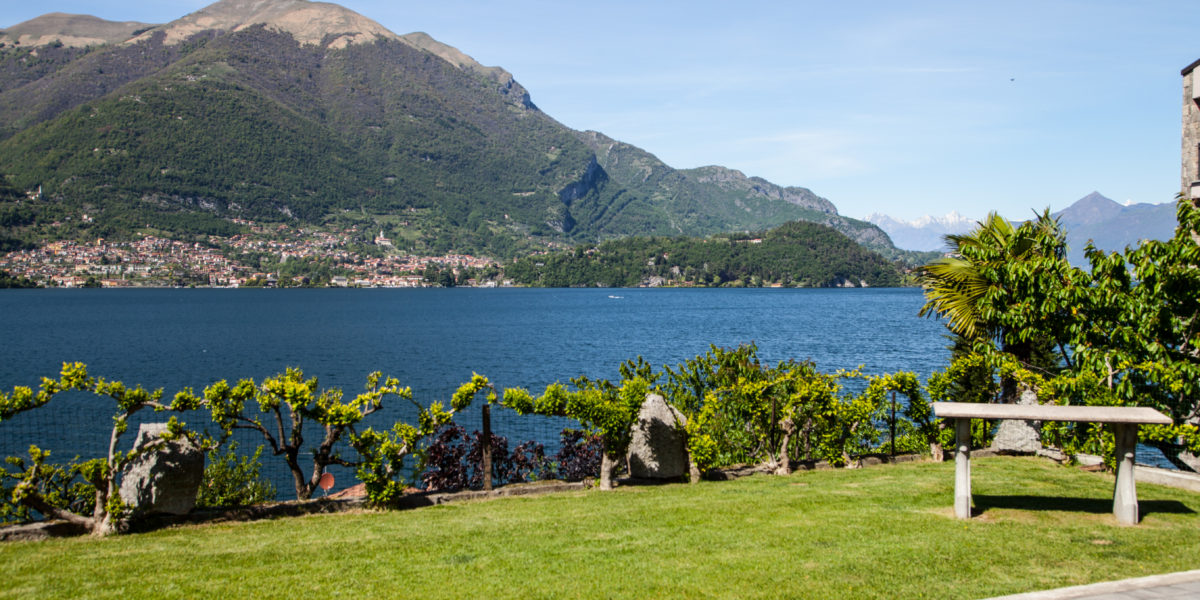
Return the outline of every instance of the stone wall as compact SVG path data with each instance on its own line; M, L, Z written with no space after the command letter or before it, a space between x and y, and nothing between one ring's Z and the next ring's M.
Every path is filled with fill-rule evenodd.
M1195 94L1199 90L1195 89L1194 80L1198 74L1194 72L1200 64L1200 60L1186 67L1181 73L1183 85L1182 116L1181 190L1187 195L1193 182L1200 181L1200 108L1197 104Z

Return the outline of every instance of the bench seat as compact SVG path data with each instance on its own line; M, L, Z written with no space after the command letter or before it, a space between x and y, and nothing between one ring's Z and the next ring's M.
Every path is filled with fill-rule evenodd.
M1114 488L1114 514L1120 523L1136 524L1139 518L1134 477L1134 466L1139 424L1171 424L1172 420L1155 409L1147 407L1078 406L932 402L934 416L955 421L956 445L955 511L958 518L967 519L971 518L970 453L970 419L1014 419L1035 421L1094 422L1111 424L1115 433L1117 473Z
M932 402L934 415L944 418L1014 419L1044 421L1154 424L1171 425L1173 420L1154 409L1146 407L1083 406L960 403L955 402Z

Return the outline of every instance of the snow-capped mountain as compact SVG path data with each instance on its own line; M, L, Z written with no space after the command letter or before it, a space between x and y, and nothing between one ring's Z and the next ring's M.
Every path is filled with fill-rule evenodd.
M1165 240L1170 238L1176 225L1174 203L1153 204L1131 203L1124 206L1094 191L1064 209L1053 214L1067 234L1068 258L1073 265L1087 268L1088 263L1083 253L1089 241L1104 251L1120 251L1145 239ZM872 214L863 220L876 225L888 234L897 248L924 251L946 251L943 235L966 233L977 227L978 220L964 217L955 211L943 217L924 216L911 222L880 214Z
M963 216L956 211L941 217L925 216L912 221L907 221L876 213L870 215L863 220L878 226L888 234L897 248L922 251L940 251L946 249L943 237L948 234L966 233L975 227L978 220Z

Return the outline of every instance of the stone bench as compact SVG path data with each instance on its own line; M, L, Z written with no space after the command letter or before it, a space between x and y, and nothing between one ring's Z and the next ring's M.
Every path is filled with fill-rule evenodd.
M962 520L971 518L970 449L970 423L973 418L1073 422L1095 422L1112 424L1115 433L1117 467L1113 498L1113 512L1119 522L1127 524L1137 524L1139 516L1134 477L1134 462L1138 436L1138 426L1142 424L1172 424L1171 419L1154 409L1146 407L1111 407L960 403L954 402L933 402L931 407L936 417L955 420L956 444L955 515Z

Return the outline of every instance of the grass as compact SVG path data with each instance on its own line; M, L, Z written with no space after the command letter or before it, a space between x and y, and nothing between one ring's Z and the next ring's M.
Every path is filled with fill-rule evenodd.
M1145 484L1138 486L1143 519L1139 526L1119 526L1111 514L1112 477L1023 458L984 458L972 460L977 517L966 522L953 519L953 463L916 463L855 470L801 472L789 477L760 476L734 481L570 493L534 498L510 498L396 512L369 512L178 528L99 540L87 538L0 544L0 598L180 598L387 597L406 598L549 597L920 598L976 598L1200 568L1200 494Z

